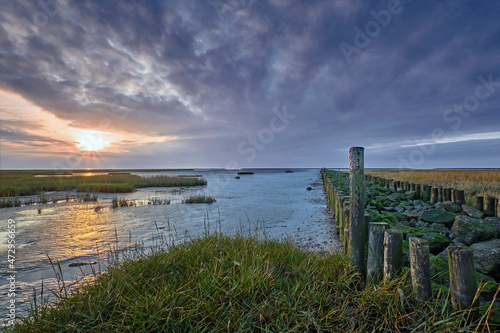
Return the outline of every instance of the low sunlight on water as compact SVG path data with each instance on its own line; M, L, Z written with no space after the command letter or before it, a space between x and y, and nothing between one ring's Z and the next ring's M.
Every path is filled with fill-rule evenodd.
M3 256L0 277L0 317L3 322L7 317L8 284L6 271L7 265L7 221L12 218L16 223L16 304L19 310L29 309L34 287L40 292L42 281L45 289L56 288L55 274L48 258L55 262L59 261L64 274L64 279L69 283L82 276L81 268L88 273L91 267L69 267L70 263L99 261L98 251L103 258L111 245L123 249L135 243L139 243L150 246L161 231L167 238L175 237L176 241L182 241L186 236L195 237L204 233L207 216L211 231L220 228L225 233L253 230L257 223L262 224L270 237L293 237L298 245L313 250L339 251L341 246L332 221L329 215L318 169L297 169L292 173L285 173L283 169L257 169L253 175L240 175L241 179L235 179L237 171L215 170L206 170L159 172L136 172L142 176L159 175L202 175L208 182L208 186L165 188L145 188L129 194L99 194L99 201L90 203L70 202L0 209L0 252ZM182 204L182 199L197 194L209 195L218 200L213 204ZM115 196L136 202L137 206L112 209L111 202ZM147 205L147 200L154 198L171 201L171 205ZM312 191L307 191L306 187L313 187Z

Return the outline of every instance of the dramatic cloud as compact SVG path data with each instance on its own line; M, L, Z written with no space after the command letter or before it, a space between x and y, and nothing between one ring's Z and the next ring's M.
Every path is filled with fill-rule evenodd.
M466 163L470 167L499 167L500 139L498 135L500 91L500 4L496 1L420 1L400 0L371 1L201 0L175 1L22 0L5 2L0 13L0 91L2 168L33 167L166 167L346 167L349 146L367 146L367 167L460 167L465 155L475 156ZM73 157L95 149L99 161Z

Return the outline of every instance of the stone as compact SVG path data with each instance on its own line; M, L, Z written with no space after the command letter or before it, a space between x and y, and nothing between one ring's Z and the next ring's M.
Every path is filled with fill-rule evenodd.
M485 215L484 213L477 209L466 205L462 205L462 208L463 210L468 216L479 219L483 219Z
M429 249L430 253L436 255L445 250L451 242L449 238L442 234L438 232L430 232L425 234L422 238L423 239L427 240L429 243Z
M432 281L438 283L442 284L445 280L449 280L449 269L448 264L446 259L446 261L442 259L438 256L430 255L429 259L430 267L430 273Z
M497 228L497 233L500 234L500 218L494 217L487 217L485 220L490 223L495 227Z
M437 209L442 209L443 207L443 206L442 202L438 202L433 206Z
M500 239L493 239L493 240L472 244L470 247L475 251L473 252L476 270L484 274L491 276L496 279L500 279Z
M476 219L468 216L460 215L455 217L455 221L451 229L451 236L452 240L464 243L465 245L469 245L483 241L489 240L495 237L497 233L497 229L490 223L485 220L480 219Z
M415 191L409 191L407 192L406 193L406 197L409 198L407 199L412 201L418 199L418 193Z
M463 210L462 209L461 207L453 202L449 201L445 201L444 203L443 201L443 208L449 212L454 213L458 213Z
M394 207L382 207L382 210L385 211L390 212L394 212L396 211Z
M455 219L455 215L443 209L430 209L432 210L424 211L421 216L421 219L427 222L436 223L450 223L454 221Z

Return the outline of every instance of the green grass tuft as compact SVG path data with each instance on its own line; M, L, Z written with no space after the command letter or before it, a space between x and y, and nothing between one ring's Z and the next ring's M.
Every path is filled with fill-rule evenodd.
M182 200L183 203L190 204L202 203L207 204L211 204L217 201L213 198L209 196L199 195L201 196L192 196Z

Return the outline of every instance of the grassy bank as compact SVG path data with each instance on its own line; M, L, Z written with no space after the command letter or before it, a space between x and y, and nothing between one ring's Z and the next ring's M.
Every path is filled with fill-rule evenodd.
M436 298L425 304L417 304L412 297L412 291L407 274L390 283L360 289L361 277L348 266L348 260L343 255L305 252L296 247L292 241L278 241L240 236L231 237L215 234L170 247L167 251L159 247L149 255L136 251L114 265L93 284L85 285L73 290L54 307L40 307L21 324L9 328L7 332L97 332L114 331L137 332L142 331L199 332L303 332L308 331L321 332L389 332L398 331L455 332L464 326L461 314L453 314L444 295L438 293ZM466 328L463 332L473 331Z
M44 192L53 191L67 191L75 189L80 192L103 193L120 193L133 192L136 188L153 187L194 186L199 185L207 185L204 179L196 177L179 177L159 176L143 177L136 175L125 173L116 173L108 175L78 176L52 177L37 177L31 172L4 172L0 178L0 196L7 197L11 197L31 195L37 195Z
M430 185L447 187L464 190L467 198L471 198L476 195L484 195L488 194L496 197L500 197L500 170L464 170L450 169L448 170L381 170L367 171L366 174L382 177L384 178Z

